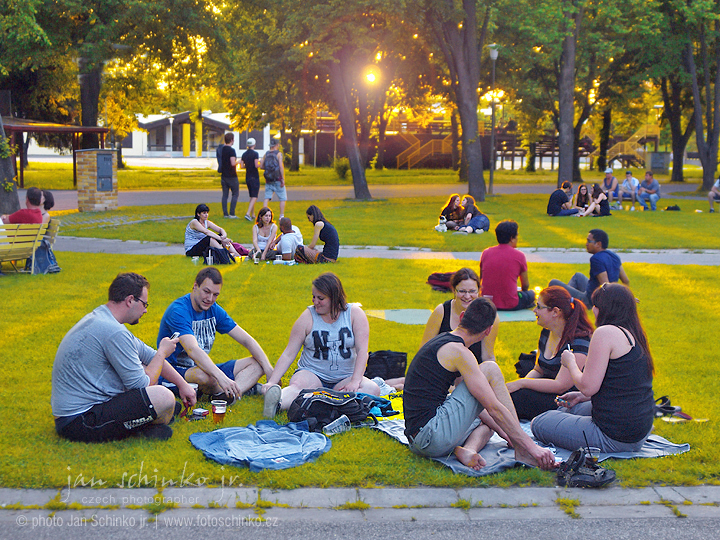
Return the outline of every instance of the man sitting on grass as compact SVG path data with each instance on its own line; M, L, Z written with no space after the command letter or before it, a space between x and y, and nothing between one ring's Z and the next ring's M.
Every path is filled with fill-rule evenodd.
M281 232L280 236L276 237L273 241L270 249L274 249L279 254L281 254L283 260L289 261L294 259L294 254L297 247L303 245L303 238L300 229L296 226L292 225L290 218L286 217L282 217L279 221L279 227Z
M547 215L557 217L573 215L579 212L579 208L574 208L571 200L572 192L572 183L568 181L564 181L559 189L556 189L551 195L547 207Z
M172 436L172 429L167 425L172 419L177 404L172 392L158 383L160 375L176 384L186 405L191 406L195 403L195 392L170 365L165 359L174 349L177 340L162 339L157 352L132 335L124 324L135 325L148 310L148 282L144 277L134 273L124 273L117 276L109 287L109 301L81 319L66 335L60 344L53 364L51 403L57 432L61 437L80 442L102 442L121 439L134 435L165 440Z
M191 292L174 301L165 311L160 324L158 343L165 337L179 332L179 343L168 359L171 365L177 369L187 382L196 383L203 393L211 395L211 399L222 399L230 404L242 397L243 393L253 388L264 373L269 379L273 369L265 353L256 340L238 325L216 301L221 291L223 280L219 271L213 267L205 267L197 275ZM215 340L216 332L227 334L250 352L250 356L237 360L232 360L216 365L209 355Z
M405 379L404 398L405 431L411 451L419 455L429 457L443 457L453 453L462 464L479 471L486 463L479 453L495 431L512 443L518 461L547 470L555 468L555 459L551 452L536 445L520 426L501 371L495 362L484 362L478 366L477 360L468 348L488 335L496 316L496 309L488 299L478 298L471 303L454 331L441 334L427 342L414 357ZM463 380L448 397L448 390L460 375ZM476 421L481 414L483 423L477 426Z

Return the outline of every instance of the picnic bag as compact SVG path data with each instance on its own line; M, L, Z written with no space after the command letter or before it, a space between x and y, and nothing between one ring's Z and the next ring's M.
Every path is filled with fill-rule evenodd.
M280 168L277 151L270 151L265 154L264 161L264 177L266 181L271 182L276 182L280 180Z
M207 257L211 255L213 258L213 265L220 264L231 264L235 262L235 258L227 249L223 248L216 248L211 246L207 246L209 247L203 252L203 256L206 261Z
M370 412L374 402L370 396L360 396L353 392L341 392L323 388L318 389L303 389L290 406L287 414L288 420L292 422L307 421L310 431L321 432L324 427L342 415L346 415L354 426L366 423L369 418L372 426L377 424L377 419Z
M446 273L435 272L428 277L427 282L432 288L434 290L442 292L452 292L452 287L450 283L451 278L454 272L444 272Z
M371 352L370 351L364 377L371 379L379 377L385 380L395 378L404 377L406 372L407 364L407 353L384 350Z

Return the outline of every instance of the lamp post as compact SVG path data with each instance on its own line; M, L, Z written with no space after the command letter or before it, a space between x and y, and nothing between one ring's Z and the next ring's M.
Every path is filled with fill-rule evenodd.
M494 172L496 160L495 135L495 73L496 61L498 57L498 51L496 43L489 46L489 53L492 63L492 75L491 79L492 83L491 104L491 153L489 179L489 188L488 192L491 196L493 192Z

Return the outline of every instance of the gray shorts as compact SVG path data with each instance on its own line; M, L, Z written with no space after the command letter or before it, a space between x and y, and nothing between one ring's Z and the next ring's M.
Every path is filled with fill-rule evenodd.
M285 186L281 186L280 182L265 182L265 199L268 200L272 199L273 193L277 193L279 201L287 201L287 196Z
M467 388L465 383L461 382L443 404L437 408L436 415L421 428L415 438L409 441L409 448L416 454L427 457L445 457L452 453L455 447L464 443L468 437L480 424L478 416L482 411L483 407L470 392Z

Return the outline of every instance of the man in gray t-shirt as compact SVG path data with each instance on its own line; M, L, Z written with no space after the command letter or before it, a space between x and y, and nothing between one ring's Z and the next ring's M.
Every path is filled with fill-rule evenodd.
M196 397L195 392L165 359L173 352L178 339L166 339L161 342L157 351L146 345L130 333L125 324L136 325L148 309L148 281L134 272L117 275L109 289L109 301L84 317L66 334L59 346L53 367L51 403L57 431L60 436L74 441L87 442L101 442L120 439L136 434L167 440L173 432L167 425L172 420L175 409L175 398L170 390L157 384L160 375L178 385L181 397L187 406L195 405Z

